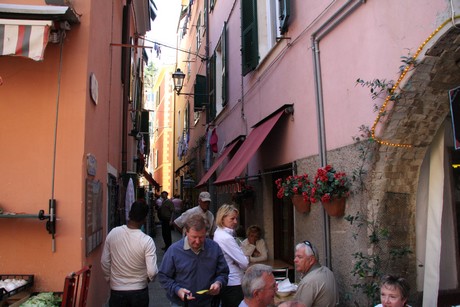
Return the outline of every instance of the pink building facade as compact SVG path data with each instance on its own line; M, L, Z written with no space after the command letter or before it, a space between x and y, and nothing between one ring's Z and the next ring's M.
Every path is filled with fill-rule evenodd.
M459 84L456 49L459 43L456 12L460 7L455 1L368 1L351 0L330 1L183 1L183 12L178 26L179 49L177 67L186 74L181 92L195 95L177 94L176 114L190 110L188 152L175 165L177 180L187 174L198 184L196 188L210 190L215 210L222 203L234 201L243 185L251 185L256 193L250 204L239 202L242 225L259 224L264 228L270 258L292 262L295 244L307 239L319 247L321 263L332 268L340 286L341 306L372 305L372 299L351 286L364 283L350 271L364 255L371 266L376 264L374 255L405 251L397 261L388 256L384 265L378 267L378 274L399 274L408 278L412 286L411 301L413 305L435 306L449 299L447 292L459 289L459 237L456 212L460 210L456 186L458 155L455 149L450 102ZM331 163L339 171L345 171L353 181L351 197L347 198L345 216L337 218L326 215L320 203L312 204L311 213L305 214L296 213L289 200L276 198L276 179L293 174L315 174L317 168ZM368 237L374 230L386 232L389 236L370 243ZM375 84L383 84L393 90L390 96L385 89L380 93ZM349 223L358 216L368 228ZM371 281L372 271L362 273ZM218 143L212 141L213 131Z

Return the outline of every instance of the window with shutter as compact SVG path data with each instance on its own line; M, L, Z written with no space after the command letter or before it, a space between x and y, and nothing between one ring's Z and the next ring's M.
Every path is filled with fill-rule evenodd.
M196 78L194 86L194 111L202 111L202 108L207 105L206 84L206 77L202 75L196 75Z
M226 36L227 24L225 21L224 24L221 36L221 42L220 46L222 61L222 74L221 72L222 80L222 93L221 95L222 101L221 105L224 106L227 104L227 91L228 87L227 80L227 60L226 62L227 54L227 45Z
M197 54L199 50L201 45L202 32L201 29L201 15L200 13L197 20L196 29L196 46Z
M290 0L278 0L279 2L279 23L280 21L279 30L281 35L282 35L287 32L288 28L288 23L290 15Z
M253 70L270 52L280 39L288 30L288 23L291 12L290 0L266 0L264 1L246 0L241 2L242 13L242 70L244 75Z
M241 1L242 30L242 72L243 76L255 69L257 65L259 60L258 53L258 43L257 20L257 4L256 0L247 0L245 1Z
M210 59L209 63L210 67L209 72L209 99L208 118L208 122L213 120L215 118L216 114L216 53L215 51L213 55Z
M150 151L150 147L149 128L149 118L150 112L148 111L142 111L141 114L141 118L140 133L141 131L143 136L144 142L144 155L148 155Z
M227 78L226 49L226 23L224 23L222 32L221 36L211 57L209 63L209 93L210 97L209 118L211 120L218 116L222 111L227 102Z

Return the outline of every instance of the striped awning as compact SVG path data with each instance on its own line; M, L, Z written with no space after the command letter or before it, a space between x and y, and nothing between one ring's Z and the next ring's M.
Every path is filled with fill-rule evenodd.
M52 22L51 20L26 20L4 19L0 19L0 55L5 56L9 55L14 56L28 57L36 61L43 61L44 52L48 42L50 29Z

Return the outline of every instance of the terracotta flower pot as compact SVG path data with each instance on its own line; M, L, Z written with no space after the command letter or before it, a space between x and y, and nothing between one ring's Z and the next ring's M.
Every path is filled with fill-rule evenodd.
M345 210L346 198L340 198L336 199L332 199L331 201L326 202L322 202L322 204L329 216L338 217L342 216L345 214Z
M309 213L311 208L311 204L309 201L305 201L302 195L296 194L291 197L291 200L297 212L298 211L300 213Z

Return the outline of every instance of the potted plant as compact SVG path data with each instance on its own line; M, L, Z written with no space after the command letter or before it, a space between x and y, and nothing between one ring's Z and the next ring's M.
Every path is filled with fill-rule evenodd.
M295 175L289 176L283 180L281 177L274 182L277 186L277 197L281 199L286 197L290 198L297 211L305 213L310 211L310 200L312 185L311 181L309 179L307 174L301 175Z
M239 187L238 191L233 194L233 201L234 201L238 204L248 203L252 203L254 201L255 195L255 191L254 187L243 182L239 185Z
M327 165L324 167L318 168L312 186L310 199L312 202L321 201L321 202L330 216L343 216L344 214L346 197L349 197L351 184L350 180L344 172L337 172L331 165Z

